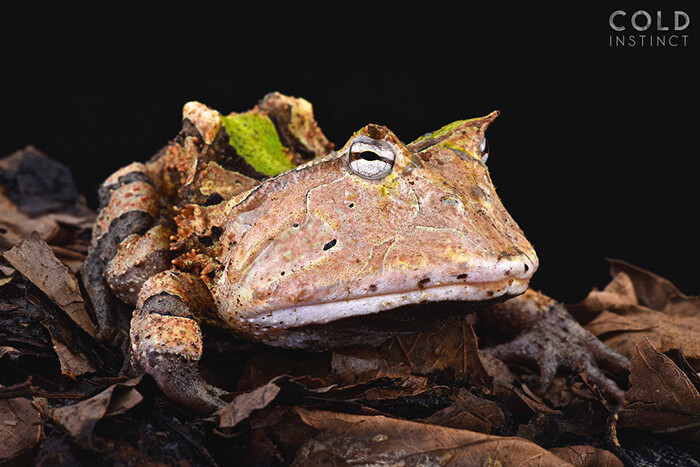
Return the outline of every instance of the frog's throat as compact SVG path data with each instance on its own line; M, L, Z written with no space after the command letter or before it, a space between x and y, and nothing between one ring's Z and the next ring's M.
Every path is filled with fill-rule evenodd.
M450 301L483 302L502 297L510 297L522 294L528 287L529 279L510 278L499 281L480 283L466 283L437 285L409 291L373 295L345 300L302 305L274 310L248 319L249 324L261 334L301 327L313 324L323 324L345 318L371 314L407 305L431 302Z

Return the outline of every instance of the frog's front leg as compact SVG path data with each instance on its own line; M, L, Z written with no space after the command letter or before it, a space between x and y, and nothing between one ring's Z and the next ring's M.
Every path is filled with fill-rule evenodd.
M568 312L562 304L543 294L529 289L526 293L501 304L496 305L484 315L490 327L496 327L502 332L516 336L512 341L484 349L484 351L504 362L529 361L536 363L540 372L538 385L540 390L546 390L559 368L565 368L575 373L585 374L588 382L597 386L605 397L617 402L622 402L625 393L602 372L601 367L617 372L629 370L629 360L611 349L583 328Z
M190 274L172 270L166 270L148 279L141 289L131 323L131 337L132 361L136 367L152 376L166 396L178 404L200 413L209 413L221 407L226 403L222 398L226 393L203 380L198 371L198 363L203 353L203 335L194 315L213 309L212 299L207 289L198 278Z

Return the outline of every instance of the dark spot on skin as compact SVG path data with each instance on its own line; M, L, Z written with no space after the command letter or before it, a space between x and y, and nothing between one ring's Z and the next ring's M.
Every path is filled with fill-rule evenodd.
M323 246L323 250L326 251L332 248L336 245L337 241L338 240L334 239L330 241Z
M219 204L224 200L222 196L218 193L213 193L208 196L203 205L206 206L210 206L214 205Z
M488 291L487 294L490 298L491 297L494 295L494 291Z
M221 227L217 226L212 226L211 229L212 234L215 238L219 238L223 233L223 229Z
M427 278L427 277L418 281L417 284L418 288L422 290L429 281L430 283L430 278Z
M460 280L466 279L468 278L468 274L464 273L456 276L457 279Z
M368 288L369 291L371 292L375 292L377 290L377 286L375 284L371 284Z

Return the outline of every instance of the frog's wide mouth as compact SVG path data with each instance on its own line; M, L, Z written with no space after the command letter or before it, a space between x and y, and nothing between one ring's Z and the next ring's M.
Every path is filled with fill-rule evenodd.
M267 311L263 314L247 319L255 333L273 333L301 327L328 323L350 317L366 315L414 304L445 301L461 301L473 303L484 302L503 297L510 297L522 294L528 288L529 280L512 277L500 281L476 283L457 283L436 285L410 290L370 295L342 300L298 305Z

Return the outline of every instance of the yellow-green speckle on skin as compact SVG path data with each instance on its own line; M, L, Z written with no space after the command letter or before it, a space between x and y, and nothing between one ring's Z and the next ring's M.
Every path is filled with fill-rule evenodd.
M384 182L379 186L379 191L383 196L387 196L394 190L395 190L399 182L398 178L395 173L391 172L388 176L385 177Z
M236 149L237 153L259 172L269 176L277 175L288 171L295 167L286 153L273 124L267 116L250 112L246 113L222 116L222 122L229 135L230 144Z

